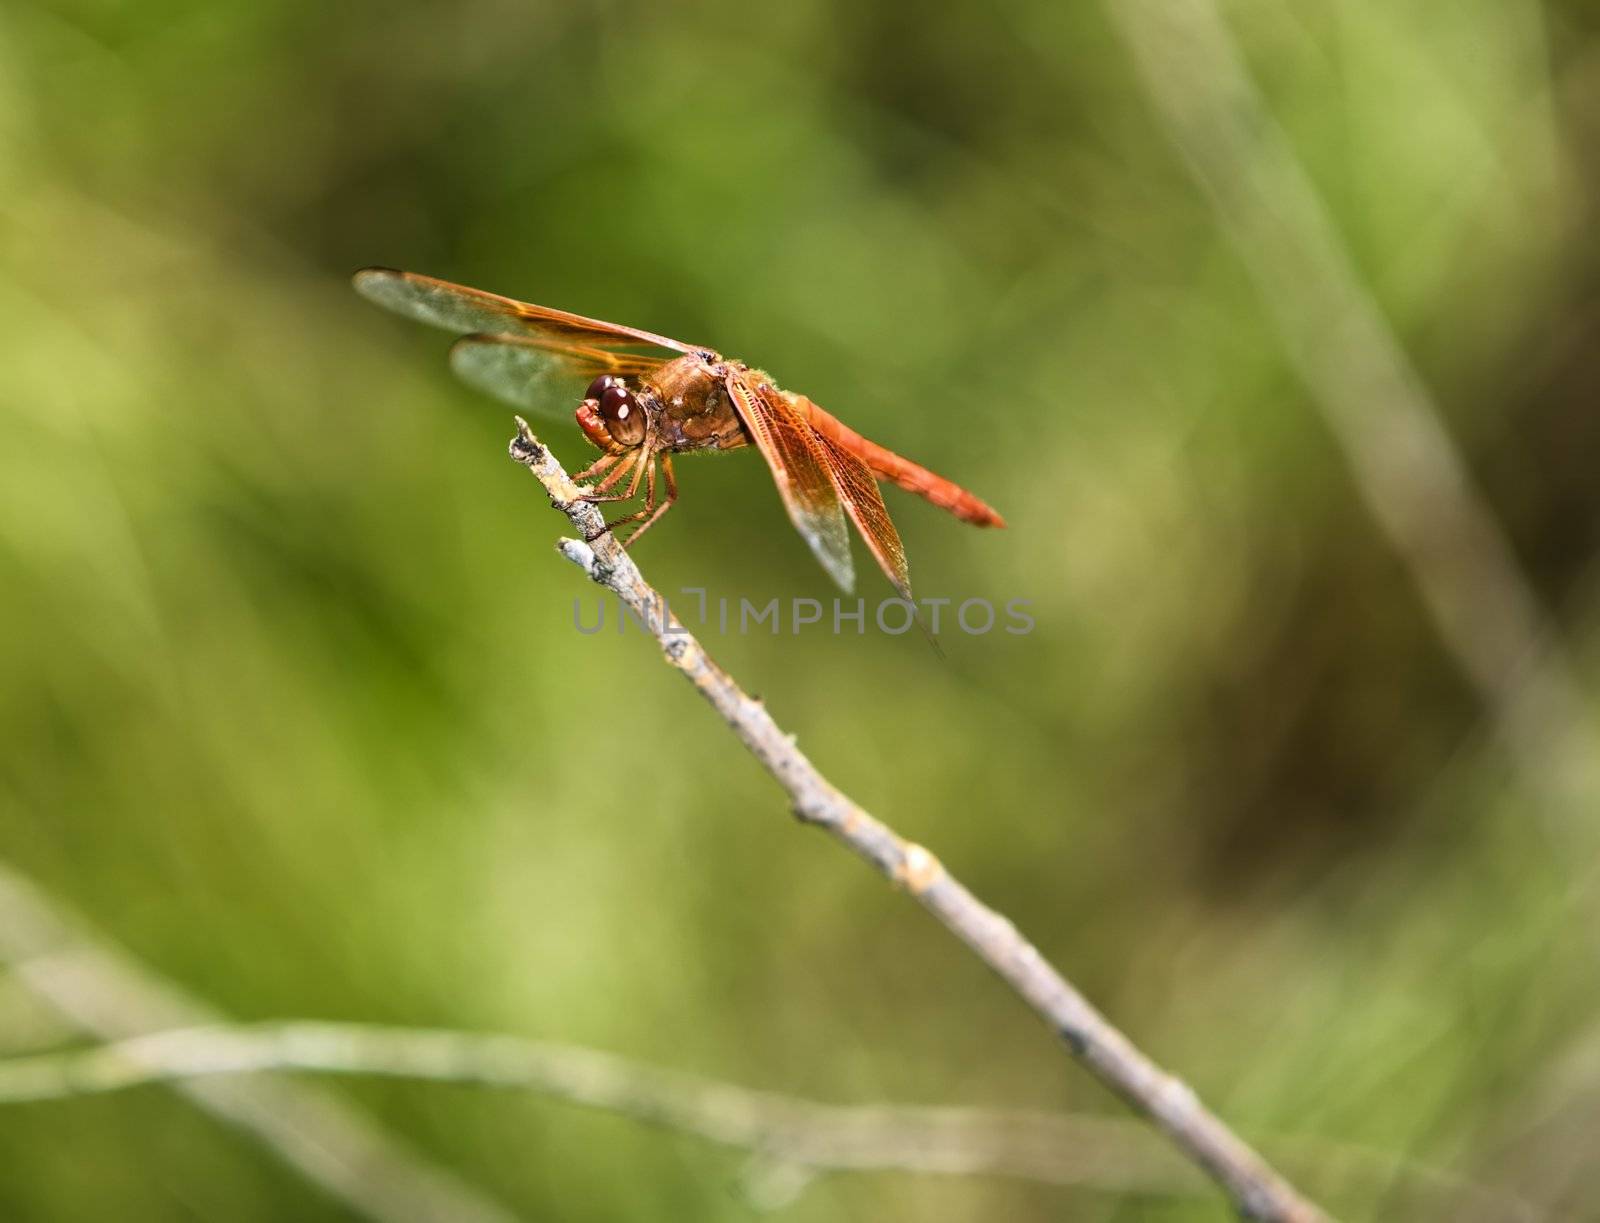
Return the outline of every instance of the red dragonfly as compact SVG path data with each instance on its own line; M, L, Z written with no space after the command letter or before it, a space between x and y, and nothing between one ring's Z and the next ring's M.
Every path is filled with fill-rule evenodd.
M684 452L730 450L754 444L767 462L790 519L827 572L848 592L854 578L845 517L853 522L888 579L906 600L911 594L905 551L876 484L888 480L977 526L1004 527L1002 516L972 493L863 437L805 397L781 390L767 374L706 348L637 329L526 303L422 275L384 268L357 271L353 285L363 295L388 309L463 335L451 350L451 365L464 380L521 407L550 414L561 382L589 385L576 411L577 424L603 455L574 479L597 481L586 499L595 502L632 501L645 488L643 507L606 524L605 531L638 522L625 547L660 519L678 497L671 455ZM656 464L659 459L664 477L665 497L658 497Z

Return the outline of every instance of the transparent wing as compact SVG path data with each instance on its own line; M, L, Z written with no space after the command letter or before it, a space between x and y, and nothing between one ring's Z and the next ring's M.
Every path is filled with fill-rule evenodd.
M507 402L550 417L569 418L573 407L572 395L602 372L641 378L656 369L665 359L609 350L593 346L528 336L470 335L456 342L449 355L452 368L462 380Z
M648 346L680 353L692 351L691 346L657 334L520 301L426 276L387 268L372 267L356 272L353 278L354 288L369 300L407 317L457 333L517 334L549 339L563 339L603 348L622 346Z
M818 437L776 389L741 372L729 372L726 385L738 413L767 462L792 523L830 576L848 593L853 587L853 568L843 510Z

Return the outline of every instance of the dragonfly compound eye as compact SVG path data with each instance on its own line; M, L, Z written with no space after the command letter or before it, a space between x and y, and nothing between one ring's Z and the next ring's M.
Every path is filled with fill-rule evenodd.
M585 396L586 399L599 401L608 388L622 386L622 379L612 374L603 374L596 377L589 386Z
M618 380L605 387L598 398L599 411L613 439L625 445L633 445L643 440L645 433L645 414L632 392Z

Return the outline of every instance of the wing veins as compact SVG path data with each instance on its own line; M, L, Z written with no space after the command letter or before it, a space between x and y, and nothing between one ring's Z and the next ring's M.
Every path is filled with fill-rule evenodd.
M731 371L724 382L738 413L767 462L791 521L829 575L847 592L853 589L854 573L850 555L848 531L834 481L828 471L827 458L813 430L773 386L752 380L743 372Z
M540 306L431 277L387 268L375 267L359 270L352 279L357 291L383 307L431 325L460 333L517 334L556 339L580 339L587 344L604 348L646 346L683 354L692 351L692 347L669 337L552 308Z

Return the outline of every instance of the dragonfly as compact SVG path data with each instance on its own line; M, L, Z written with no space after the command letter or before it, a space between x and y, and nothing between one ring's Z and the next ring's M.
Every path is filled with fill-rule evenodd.
M577 425L602 455L574 481L594 482L584 499L596 503L633 502L645 490L641 507L606 523L602 533L633 525L623 547L630 547L670 509L679 495L672 456L755 447L765 460L790 520L826 572L848 593L855 582L846 519L852 522L885 575L904 599L912 599L906 552L878 488L879 480L894 484L978 527L1004 527L1002 516L973 493L860 435L806 397L782 390L767 373L700 345L396 269L373 267L356 272L352 282L359 293L389 310L461 335L449 353L452 367L463 380L516 406L547 415L565 411L562 390L588 384L575 413Z

